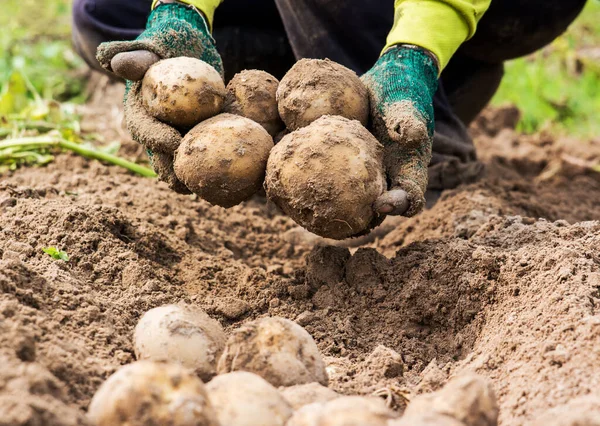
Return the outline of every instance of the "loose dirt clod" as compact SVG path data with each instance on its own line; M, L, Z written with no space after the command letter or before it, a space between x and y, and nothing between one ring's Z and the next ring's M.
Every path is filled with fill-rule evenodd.
M342 239L361 234L379 222L372 205L387 187L383 171L383 147L359 122L336 116L323 116L307 127L298 130L284 137L273 149L268 161L265 188L270 199L299 224L315 234L332 239Z
M175 154L174 167L176 176L192 191L208 202L224 207L231 207L245 201L259 190L262 186L268 157L273 145L272 137L258 124L249 119L231 114L224 113L200 123L185 136Z
M227 93L222 79L218 72L210 65L198 59L186 57L179 57L160 61L149 68L142 81L141 93L144 106L148 113L159 120L179 128L190 128L202 121L218 114L221 110Z
M234 372L220 375L207 384L207 390L210 401L216 412L220 425L251 426L283 426L292 414L292 408L273 386L257 375L247 372Z
M306 405L314 403L325 403L341 396L334 391L316 382L282 388L280 388L280 392L287 402L291 405L294 410L297 410Z
M208 399L203 383L190 371L177 364L159 363L148 361L139 361L122 368L110 377L100 388L93 398L87 415L94 426L138 426L159 425L182 426L219 426L215 413Z
M284 129L284 125L279 115L276 98L276 94L279 82L275 77L265 71L255 70L244 70L234 76L227 86L227 95L223 109L223 112L239 115L250 119L258 123L265 128L270 135L274 137Z
M252 372L262 377L274 386L290 386L307 383L316 382L327 385L328 379L323 360L319 351L313 339L308 332L292 321L283 318L272 317L260 319L247 323L231 333L222 356L218 364L218 370L219 374L240 370Z
M286 426L387 426L388 422L397 417L396 413L386 407L382 399L370 397L346 396L332 400L326 403L316 403L304 406L300 410L296 411Z
M203 311L192 306L168 305L152 309L144 314L136 326L134 334L134 343L136 358L140 360L163 361L178 363L185 367L194 370L204 382L210 380L216 373L216 365L225 345L226 337L222 327L217 321L211 318Z
M277 92L278 112L289 130L295 130L308 125L323 115L337 115L353 120L357 120L366 126L369 115L369 101L367 89L357 75L351 70L330 60L308 59L300 59L288 72L281 81Z

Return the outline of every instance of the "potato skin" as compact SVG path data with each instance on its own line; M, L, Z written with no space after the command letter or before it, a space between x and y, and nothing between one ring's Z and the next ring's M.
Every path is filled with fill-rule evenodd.
M265 186L268 197L296 222L310 231L320 236L339 240L363 233L379 222L372 207L374 202L387 189L383 169L383 146L358 122L335 116L324 116L304 128L295 131L283 138L272 151L268 162Z
M276 97L279 80L267 72L259 70L244 70L233 77L226 87L228 91L223 109L223 112L230 113L243 116L252 120L263 126L272 137L275 137L280 131L284 129L284 125L279 115Z
M274 386L287 386L315 382L327 385L328 379L323 359L312 337L309 333L296 323L287 319L276 317L268 317L259 319L245 324L231 333L217 367L219 374L235 371L248 371L258 375Z
M88 417L94 426L219 426L215 412L209 401L204 384L190 371L177 364L158 363L149 361L138 361L121 368L103 383L92 399L88 412Z
M366 126L369 118L369 102L368 91L357 75L351 70L330 60L310 59L300 59L288 72L280 82L277 92L278 112L289 130L295 130L306 126L323 115L337 115L353 120L357 120Z
M180 364L185 367L194 370L204 382L210 380L216 373L216 364L225 346L226 336L219 322L211 318L202 310L192 306L166 305L152 309L144 314L136 326L134 333L134 347L137 360L146 359L153 361L166 361Z
M345 396L323 403L315 403L306 405L295 412L291 419L288 421L287 426L387 426L389 422L396 418L397 414L387 408L383 400L375 397Z
M273 145L273 140L263 127L249 119L231 114L223 113L197 125L185 136L175 154L174 167L176 176L192 191L208 202L224 207L231 207L245 201L258 191L263 184L267 160Z
M281 394L292 407L295 411L306 405L314 403L325 403L329 401L340 397L341 396L334 391L316 382L309 383L300 385L296 385L279 389Z
M187 129L206 119L216 115L221 111L227 93L222 79L218 72L210 65L198 59L186 57L180 57L162 60L150 67L143 78L141 91L143 104L148 113L159 120L175 127Z
M214 408L221 426L284 426L292 413L292 409L276 389L262 378L252 373L239 371L217 376L207 384L207 391L211 404Z

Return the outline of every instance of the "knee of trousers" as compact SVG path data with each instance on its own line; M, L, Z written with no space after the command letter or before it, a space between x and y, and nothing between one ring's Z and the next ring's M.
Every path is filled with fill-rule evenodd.
M461 46L460 50L462 54L484 62L497 63L532 53L548 44L565 31L585 6L586 0L532 0L528 1L512 0L493 0L489 9L480 21L475 36Z
M74 49L84 60L91 68L101 71L103 70L96 58L96 51L98 46L103 42L120 40L134 40L143 30L143 28L123 28L118 21L114 21L110 19L110 14L103 13L101 14L95 12L109 7L114 8L114 14L120 13L119 7L114 5L114 1L106 0L74 0L72 11L72 40ZM149 0L143 0L147 3Z

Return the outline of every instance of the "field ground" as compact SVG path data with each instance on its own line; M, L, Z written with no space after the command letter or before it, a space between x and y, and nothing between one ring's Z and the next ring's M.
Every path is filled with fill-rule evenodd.
M85 425L84 413L97 387L120 366L134 361L131 332L140 316L151 307L182 301L200 306L229 330L258 316L282 316L297 321L313 335L328 364L332 388L346 394L386 393L396 408L403 408L405 396L440 387L450 377L474 372L489 379L499 399L501 425L585 425L582 417L600 418L600 255L600 172L600 138L585 136L589 122L569 136L570 122L561 128L544 125L541 133L523 134L523 119L513 107L488 109L471 128L487 175L479 182L446 192L434 207L412 219L389 219L369 238L334 245L305 233L260 196L228 211L168 190L163 183L69 153L34 151L39 155L54 155L44 167L20 167L6 161L0 185L0 366L0 425ZM4 105L12 104L1 127L11 137L59 137L79 144L120 141L120 154L132 160L143 160L143 153L121 129L122 113L119 103L123 88L98 77L86 103L71 110L66 102L56 115L51 99L82 101L82 89L66 87L54 72L30 73L18 105L4 92ZM79 65L59 36L59 66L76 77ZM13 54L13 62L0 62L3 83L14 74L14 56L35 58L40 45L33 41L34 53ZM381 359L380 344L400 353L402 368L384 368L397 360ZM536 57L514 67L536 65ZM54 258L42 249L56 247ZM30 106L47 107L34 115ZM31 153L28 162L42 162ZM565 84L565 90L580 90Z

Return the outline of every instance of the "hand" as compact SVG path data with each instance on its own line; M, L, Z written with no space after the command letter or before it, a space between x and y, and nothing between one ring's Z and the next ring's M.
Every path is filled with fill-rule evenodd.
M182 134L179 130L160 121L148 114L142 104L141 97L141 81L148 68L158 60L184 56L198 58L210 64L223 75L222 61L217 51L206 20L197 9L178 3L160 4L153 10L149 17L146 29L135 41L118 41L100 44L96 57L104 68L126 79L127 83L124 102L125 106L125 120L132 137L147 148L152 164L160 179L166 182L174 190L181 193L190 193L175 176L172 166L173 153L181 142Z
M361 78L370 92L372 132L383 145L385 150L385 165L388 181L389 190L380 196L373 207L379 215L402 215L410 217L418 213L424 208L428 174L428 165L430 161L434 127L433 98L438 82L438 67L433 55L415 46L397 45L387 50L379 59L372 69Z

